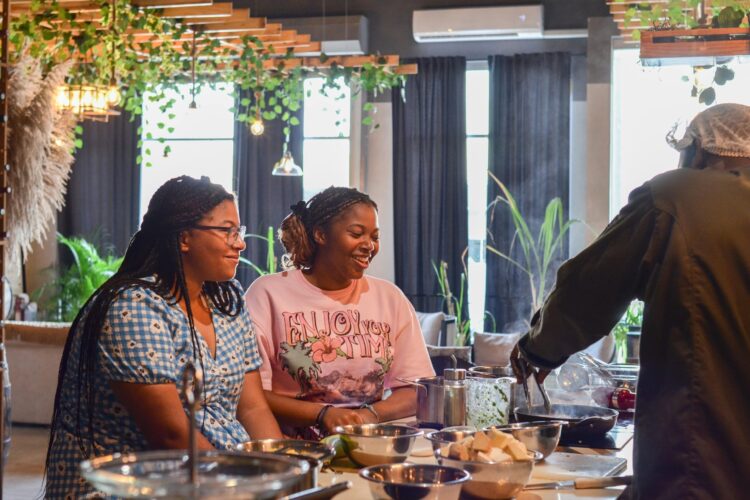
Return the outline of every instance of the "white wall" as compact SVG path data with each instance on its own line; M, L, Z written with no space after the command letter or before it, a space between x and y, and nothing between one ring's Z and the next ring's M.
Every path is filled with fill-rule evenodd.
M380 251L377 257L373 260L368 274L391 281L395 281L393 194L393 151L392 128L392 104L388 102L377 102L376 122L381 126L369 132L366 128L362 140L364 163L362 170L364 174L363 190L368 193L378 206L380 228L381 228Z

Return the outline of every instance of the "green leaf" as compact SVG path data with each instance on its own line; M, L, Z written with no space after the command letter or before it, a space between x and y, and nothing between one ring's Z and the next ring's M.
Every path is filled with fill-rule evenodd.
M699 102L708 106L714 103L716 98L716 93L713 87L709 87L700 92L699 97Z
M294 116L292 116L289 121L290 125L295 126L301 125L300 124L300 122L298 118Z
M74 145L76 149L80 149L83 147L83 143L82 139L78 138L77 137L74 141Z

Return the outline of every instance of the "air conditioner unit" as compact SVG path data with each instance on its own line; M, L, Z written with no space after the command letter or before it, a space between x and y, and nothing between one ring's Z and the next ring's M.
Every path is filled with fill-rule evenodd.
M415 41L423 43L430 42L477 41L522 38L541 38L543 34L543 5L531 5L529 6L512 6L418 10L413 11L413 33Z

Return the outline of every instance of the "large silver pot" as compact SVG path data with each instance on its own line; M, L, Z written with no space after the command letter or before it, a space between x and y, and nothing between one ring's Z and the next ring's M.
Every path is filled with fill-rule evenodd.
M445 427L466 425L466 395L467 389L465 383L466 370L461 369L445 369L444 376L424 377L415 380L397 379L403 382L417 386L417 421L420 426L440 429Z

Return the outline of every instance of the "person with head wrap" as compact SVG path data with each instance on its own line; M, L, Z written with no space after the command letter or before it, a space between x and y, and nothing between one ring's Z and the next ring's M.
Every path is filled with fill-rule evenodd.
M657 176L630 194L629 202L592 245L560 267L555 287L541 310L534 315L529 333L521 338L510 358L519 382L523 373L533 373L540 380L569 357L611 332L633 298L645 301L640 350L640 375L637 390L634 455L634 482L622 497L644 499L724 499L745 498L750 490L750 455L747 450L750 421L750 250L750 107L727 103L709 108L693 118L683 139L670 141L681 153L680 168Z

